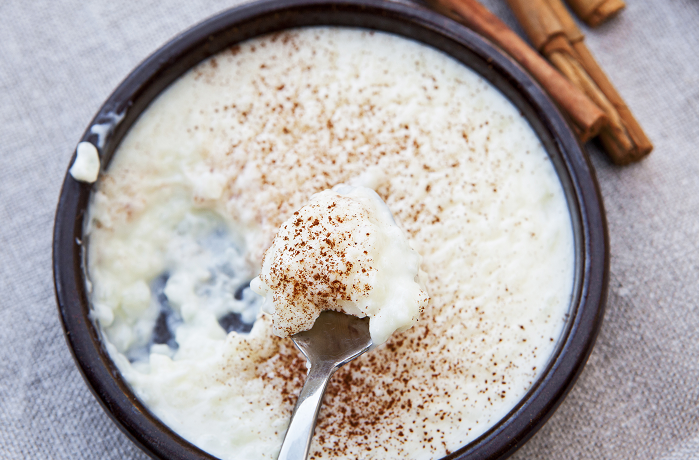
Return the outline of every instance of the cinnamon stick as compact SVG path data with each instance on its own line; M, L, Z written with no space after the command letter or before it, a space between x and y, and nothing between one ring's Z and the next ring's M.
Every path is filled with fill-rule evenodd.
M532 42L540 52L546 56L572 83L583 91L608 116L608 122L600 133L600 140L613 161L618 164L627 164L643 157L648 152L634 140L618 108L598 85L596 80L588 72L575 48L576 45L581 45L584 37L559 0L507 0L510 6Z
M595 27L617 14L626 6L624 0L567 0L567 2L574 11L578 17L592 27Z
M599 107L607 114L609 121L599 134L602 144L615 164L627 164L635 160L634 150L635 146L625 129L619 113L597 86L581 65L570 53L558 51L552 51L548 56L552 63L577 86L584 90Z
M587 73L615 108L627 133L635 147L628 155L628 161L637 161L648 155L653 150L653 145L615 88L583 42L584 36L577 26L561 0L546 0L549 6L559 20L566 36L570 42L577 55L578 60ZM609 151L615 147L603 130L600 137L605 147Z
M629 136L632 140L636 147L630 154L629 161L638 161L650 154L653 149L653 145L632 113L624 101L583 42L579 42L573 45L573 46L580 58L580 62L587 72L611 102L619 114ZM604 136L602 137L603 144L605 142Z
M427 0L433 5L494 42L509 54L532 74L535 79L544 87L549 94L570 117L574 124L577 132L586 138L596 135L608 119L603 111L592 102L584 93L572 84L503 22L496 16L475 0Z
M553 39L558 36L565 37L565 32L562 25L552 10L548 8L545 0L520 0L512 1L508 0L508 3L519 23L521 25L534 48L541 52L546 45Z
M561 0L549 1L547 0L546 4L550 7L550 11L554 14L562 28L562 31L571 44L578 43L584 39L584 35L577 25L571 14Z

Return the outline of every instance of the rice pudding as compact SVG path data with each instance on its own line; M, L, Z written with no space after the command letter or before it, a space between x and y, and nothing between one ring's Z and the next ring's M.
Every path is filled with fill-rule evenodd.
M574 261L571 220L560 183L538 138L518 110L486 81L448 56L423 45L388 34L341 28L310 28L279 33L242 43L199 64L164 91L132 127L93 192L86 231L89 235L88 266L94 319L99 322L108 351L134 392L157 417L190 442L220 458L275 458L305 374L305 363L290 341L273 336L269 316L259 314L261 298L248 289L278 228L314 194L343 182L372 188L384 200L422 259L430 300L413 329L392 335L384 345L341 368L331 380L315 433L311 458L437 459L476 439L506 415L521 399L545 367L565 325L573 283Z
M264 256L260 275L251 281L251 289L266 298L261 310L272 315L273 334L283 338L311 328L323 310L339 311L359 317L369 317L371 338L374 345L381 345L396 331L403 332L415 324L428 299L421 277L419 254L411 247L406 235L395 222L390 210L376 192L365 187L341 184L312 196L310 202L295 212L282 226Z

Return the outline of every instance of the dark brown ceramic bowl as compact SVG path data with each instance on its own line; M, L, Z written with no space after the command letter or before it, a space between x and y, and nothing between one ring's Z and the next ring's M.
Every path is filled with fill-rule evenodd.
M419 6L375 0L277 0L250 4L224 12L183 33L156 52L130 74L105 103L90 125L114 121L114 113L124 116L106 136L99 150L103 165L107 166L112 155L131 125L161 91L195 64L225 48L247 39L287 28L322 25L361 27L388 32L416 40L447 53L491 82L521 110L541 140L559 176L566 194L573 224L576 250L574 295L568 325L546 369L525 396L507 416L479 438L449 455L448 459L505 459L533 435L554 412L578 377L592 348L602 320L608 282L608 239L603 207L593 171L574 135L552 102L522 69L491 44L470 30L442 16ZM63 185L55 221L53 256L56 296L68 344L89 387L110 416L131 439L153 457L164 459L209 459L213 458L180 437L154 417L134 395L120 375L101 342L99 332L89 317L90 307L86 293L82 251L83 219L92 187L75 181L67 174ZM94 142L98 140L88 129L81 140Z

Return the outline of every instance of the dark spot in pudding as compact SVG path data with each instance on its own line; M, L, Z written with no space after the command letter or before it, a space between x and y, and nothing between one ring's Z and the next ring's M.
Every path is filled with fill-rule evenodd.
M242 320L241 314L237 313L231 312L220 318L218 321L222 328L228 333L232 332L245 333L249 333L253 327L253 323L247 323Z
M247 283L242 285L236 290L234 294L234 298L237 300L243 300L244 291L247 289L250 289L250 282L248 281Z
M151 341L151 344L167 344L171 349L176 350L179 346L175 339L175 329L182 321L179 313L173 310L164 291L169 275L165 273L156 278L151 284L151 291L160 306L160 312L156 320Z

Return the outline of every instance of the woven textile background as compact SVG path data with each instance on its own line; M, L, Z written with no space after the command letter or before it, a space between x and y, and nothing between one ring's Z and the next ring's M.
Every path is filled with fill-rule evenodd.
M597 171L608 214L611 249L611 278L607 314L597 345L577 385L543 429L515 455L514 459L699 459L699 161L699 2L695 0L627 0L628 8L617 18L595 30L586 29L588 44L655 143L655 152L642 163L623 168L612 166L594 144L587 146ZM117 428L87 389L66 346L55 305L51 268L51 243L54 212L62 180L77 142L98 107L132 68L174 35L217 12L237 4L236 0L174 0L157 2L89 0L1 0L0 11L0 459L143 459L147 458ZM483 2L511 25L516 26L503 0Z

